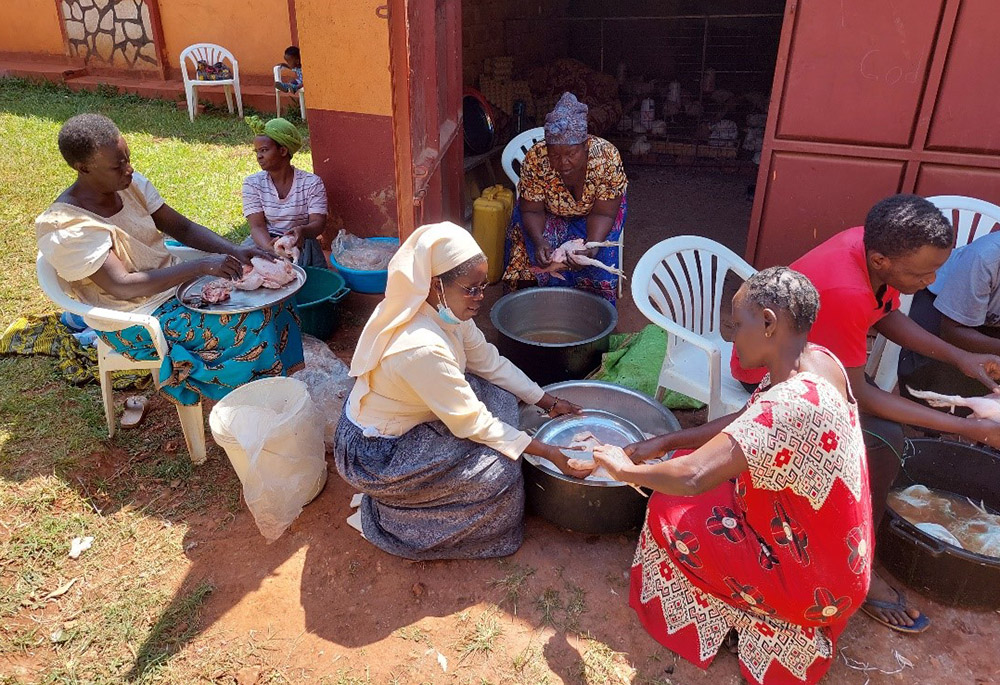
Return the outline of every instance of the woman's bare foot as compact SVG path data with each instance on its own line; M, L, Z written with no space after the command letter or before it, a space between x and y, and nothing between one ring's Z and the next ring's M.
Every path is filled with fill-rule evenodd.
M903 595L873 570L871 578L870 589L866 599L865 611L891 626L912 627L921 614L917 609L907 606ZM871 599L884 605L881 606L870 604Z

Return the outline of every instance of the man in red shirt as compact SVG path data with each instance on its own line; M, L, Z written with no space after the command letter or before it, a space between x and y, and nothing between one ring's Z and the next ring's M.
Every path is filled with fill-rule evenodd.
M874 524L876 531L885 511L887 494L900 469L904 441L901 423L960 436L1000 448L1000 424L978 419L960 418L878 389L863 373L867 359L867 333L871 327L903 348L949 364L993 390L998 390L993 378L1000 378L1000 357L986 354L970 354L928 332L898 310L900 293L913 294L929 285L951 253L955 235L946 217L931 203L915 195L894 195L874 205L863 225L836 234L789 266L810 278L820 295L820 309L808 341L828 348L843 362L862 413L868 460ZM907 606L903 593L873 573L869 597L862 609L879 621L902 632L921 632L930 621L916 609ZM763 379L763 369L742 369L734 352L731 363L732 375L750 389Z

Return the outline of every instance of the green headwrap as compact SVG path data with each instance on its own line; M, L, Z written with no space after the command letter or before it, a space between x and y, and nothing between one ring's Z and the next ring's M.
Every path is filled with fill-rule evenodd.
M274 118L264 123L257 115L244 118L247 124L256 136L265 136L271 138L274 142L288 150L289 154L293 155L300 150L303 144L301 135L297 128L290 122L283 118Z

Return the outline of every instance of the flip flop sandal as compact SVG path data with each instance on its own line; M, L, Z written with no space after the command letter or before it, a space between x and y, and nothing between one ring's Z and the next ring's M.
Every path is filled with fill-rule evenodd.
M120 421L120 427L126 429L138 427L143 421L147 413L149 405L148 398L141 396L131 396L125 400L123 412Z
M895 602L869 599L864 602L860 609L877 622L899 632L913 634L924 632L930 625L930 619L922 613L913 619L913 625L907 626L893 624L880 617L873 609L892 610L906 612L907 606L903 594L900 590L893 588L897 598Z

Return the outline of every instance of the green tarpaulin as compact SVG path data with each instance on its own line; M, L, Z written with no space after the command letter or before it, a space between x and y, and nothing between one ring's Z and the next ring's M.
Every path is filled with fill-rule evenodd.
M658 378L666 350L667 337L663 328L650 324L638 333L618 334L612 335L610 341L610 351L603 355L602 365L594 379L610 382L642 392L652 397L655 396ZM704 406L703 403L668 389L662 401L665 406L671 409L698 409Z

